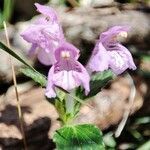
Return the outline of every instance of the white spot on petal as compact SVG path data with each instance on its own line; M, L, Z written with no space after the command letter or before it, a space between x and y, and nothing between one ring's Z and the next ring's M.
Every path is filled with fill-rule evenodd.
M65 59L68 58L70 58L70 54L69 51L62 51L61 53L61 57Z
M115 63L116 67L121 68L122 68L124 64L124 60L123 59L116 51L112 51L111 54L111 56L112 58Z
M122 37L127 38L128 34L126 31L123 31L118 34L118 35Z

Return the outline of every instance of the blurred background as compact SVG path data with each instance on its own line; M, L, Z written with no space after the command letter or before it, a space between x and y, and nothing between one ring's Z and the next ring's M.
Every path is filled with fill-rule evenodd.
M0 0L0 41L6 43L5 35L3 27L3 20L8 23L7 28L11 45L12 48L26 60L27 60L42 73L47 74L49 67L46 67L41 64L35 59L30 59L27 57L27 53L30 47L30 44L23 40L20 35L33 21L38 15L34 3L36 2L54 7L58 13L59 19L63 27L66 39L71 42L81 50L80 62L86 64L94 47L95 42L98 38L100 33L112 26L117 25L127 25L132 26L127 39L123 43L132 53L138 69L135 71L129 71L130 76L126 74L121 75L116 79L108 84L101 92L94 97L92 101L87 101L90 105L94 106L94 110L86 106L83 106L78 117L75 122L78 123L93 123L102 129L107 150L136 150L150 150L150 66L150 10L150 0ZM45 100L44 93L44 89L40 88L36 85L28 78L22 75L19 71L19 69L24 66L16 60L13 60L17 78L19 95L24 121L24 126L27 145L29 150L35 150L39 149L44 150L49 150L54 149L55 146L52 141L51 138L55 130L61 126L57 120L58 116L56 111L52 105ZM19 150L23 148L23 144L18 117L13 83L9 56L5 52L1 51L0 54L0 149L13 150ZM115 136L118 132L118 126L120 126L128 113L129 113L129 117L122 132L119 136ZM132 91L133 93L135 84L136 90L135 96L131 99ZM131 81L134 80L134 86Z

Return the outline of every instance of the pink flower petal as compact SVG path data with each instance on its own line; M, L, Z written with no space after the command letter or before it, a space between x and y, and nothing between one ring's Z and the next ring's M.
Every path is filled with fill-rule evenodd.
M65 39L63 33L62 29L59 23L58 22L56 13L51 7L41 5L37 3L34 5L36 6L38 11L42 13L44 16L39 18L36 22L25 30L21 35L26 41L32 44L32 46L30 50L29 51L29 56L33 56L33 54L37 54L39 61L45 65L51 65L55 63L55 59L54 52ZM36 51L36 49L40 49L40 51ZM50 19L49 21L47 17L47 15Z
M109 67L109 62L110 58L107 51L102 44L103 43L100 43L98 42L95 47L93 53L93 54L88 64L89 68L93 71L103 71L108 69Z
M94 71L103 71L110 68L113 72L117 74L121 74L123 72L127 69L131 69L135 70L136 68L135 64L134 64L132 56L130 52L123 46L118 42L116 37L121 34L122 35L126 36L128 34L126 33L129 29L129 27L125 26L114 26L107 31L102 33L100 36L100 38L97 43L94 50L91 58L88 65L91 70Z
M85 89L85 93L88 94L89 90L89 83L90 79L89 75L83 65L79 63L76 59L76 58L78 55L78 54L75 47L67 43L68 44L65 44L61 47L56 50L55 53L56 59L57 57L56 62L52 67L49 72L48 78L47 93L50 89L50 91L53 91L53 87L56 86L58 86L68 91L69 91L79 86L83 86ZM50 97L51 97L49 93L48 95Z
M52 51L47 52L42 50L39 50L38 55L39 56L37 56L39 61L43 64L47 66L55 63L56 61L54 55Z
M37 3L35 3L35 5L37 9L37 11L48 17L51 17L47 19L51 19L52 22L57 20L57 14L53 8L47 6L41 5Z

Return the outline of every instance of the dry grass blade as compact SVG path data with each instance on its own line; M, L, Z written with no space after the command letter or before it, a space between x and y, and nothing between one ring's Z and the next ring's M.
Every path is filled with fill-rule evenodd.
M130 81L130 86L131 84L130 88L131 87L129 98L129 108L126 109L124 113L123 118L119 125L118 126L118 127L115 133L115 137L119 137L126 123L130 113L131 108L132 108L136 93L136 89L132 78L128 73L127 75L127 76Z
M27 150L27 145L25 135L23 124L23 117L20 104L19 101L19 97L18 93L17 84L16 78L15 71L12 59L11 55L10 57L10 60L12 73L13 77L13 81L15 89L16 98L17 102L17 109L19 118L20 126L22 134L24 146L24 149ZM9 41L7 29L6 22L5 21L3 22L5 33L6 39L8 47L10 48L10 42Z

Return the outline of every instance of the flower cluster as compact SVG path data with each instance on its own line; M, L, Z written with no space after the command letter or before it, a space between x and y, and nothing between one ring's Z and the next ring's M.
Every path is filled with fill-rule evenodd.
M87 95L90 90L89 85L90 77L87 71L83 65L78 61L79 55L79 50L73 45L67 42L65 38L60 24L56 12L52 8L35 3L38 12L39 12L43 15L38 19L28 28L23 32L21 36L28 42L32 44L31 48L29 51L29 57L36 54L40 62L46 65L52 65L49 72L48 77L48 81L46 89L46 96L50 98L56 97L56 93L55 88L57 86L69 91L79 86L83 86ZM118 42L118 37L127 37L127 32L129 28L125 26L116 26L111 28L107 31L102 33L94 48L93 53L87 65L91 70L93 72L97 72L106 70L111 69L115 74L120 74L129 68L135 70L136 68L135 63L134 65L133 59L130 52L122 45Z

